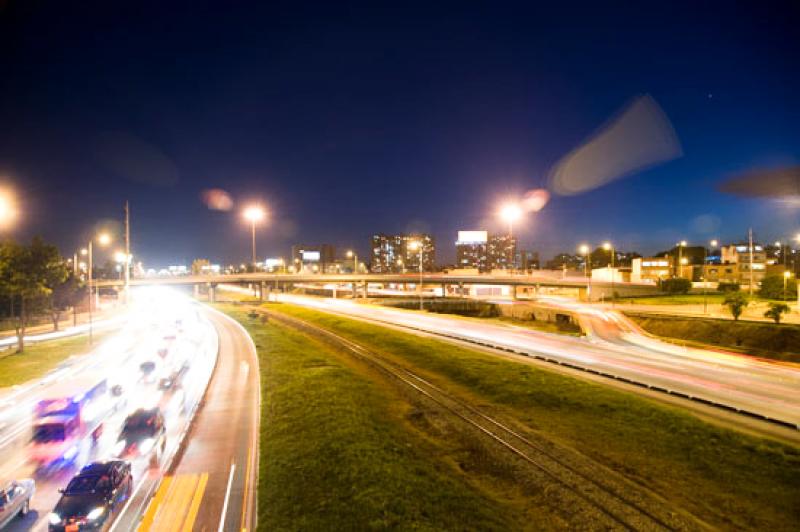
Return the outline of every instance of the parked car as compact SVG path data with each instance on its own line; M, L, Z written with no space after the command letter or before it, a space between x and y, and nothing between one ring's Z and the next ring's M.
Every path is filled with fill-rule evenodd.
M33 479L17 480L0 483L0 529L7 527L12 521L18 517L24 517L28 512L30 508L30 503L35 491L35 483Z
M120 460L113 460L104 462L94 462L83 467L77 475L73 477L65 489L61 490L62 496L52 512L48 516L49 528L50 532L60 532L84 530L107 530L132 493L133 485L130 463Z

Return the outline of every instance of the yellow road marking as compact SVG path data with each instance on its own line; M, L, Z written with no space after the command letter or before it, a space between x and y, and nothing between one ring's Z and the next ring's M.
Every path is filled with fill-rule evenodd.
M160 505L171 485L173 477L167 475L163 480L153 499L152 499L144 516L140 524L137 529L137 532L145 532L149 531L154 519L156 513Z
M167 499L164 504L164 511L160 513L155 524L155 530L166 532L178 531L185 515L185 510L189 505L197 479L197 475L180 475L174 484L173 496Z
M202 473L201 475L193 474L165 477L161 485L152 500L142 521L137 529L138 532L191 532L195 522L208 480L208 473Z
M191 532L195 521L208 479L208 473L203 473L201 476L194 493L188 513L183 525L182 532Z

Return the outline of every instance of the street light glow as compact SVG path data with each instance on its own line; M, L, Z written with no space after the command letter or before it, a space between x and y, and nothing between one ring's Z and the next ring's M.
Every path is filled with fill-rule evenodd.
M107 233L100 233L97 237L97 241L101 246L105 246L111 243L111 236Z
M119 250L115 252L114 257L115 261L119 263L123 263L126 261L127 257L126 253L121 250Z
M579 252L583 255L588 255L589 251L589 246L585 244L584 244L579 247Z
M15 198L11 192L4 189L0 189L0 228L8 227L14 223L17 217L17 211Z
M687 241L685 240L681 240L679 244L680 246L685 247L687 246Z
M710 241L710 244L712 248L716 248L718 245L718 241L715 239Z
M244 209L243 214L244 218L253 223L259 222L264 219L266 215L266 211L262 207L254 205Z
M611 250L612 246L610 242L604 242L602 246L604 250L609 251Z
M514 203L507 203L501 207L500 212L500 217L507 223L511 224L517 221L523 214L522 210L518 204Z

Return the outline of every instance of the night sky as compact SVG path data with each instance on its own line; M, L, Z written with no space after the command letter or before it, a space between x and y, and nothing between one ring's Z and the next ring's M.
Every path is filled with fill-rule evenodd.
M731 197L715 191L721 181L746 170L800 163L800 81L797 2L745 7L740 1L711 4L663 2L646 7L613 8L557 2L553 8L493 3L397 3L392 7L338 3L192 2L125 3L0 1L0 180L17 191L22 216L10 235L21 240L40 233L70 255L102 221L121 217L124 200L131 200L133 252L147 267L189 262L196 257L235 263L249 258L249 233L237 210L251 200L263 201L272 212L270 223L259 232L259 256L287 254L292 243L328 243L366 253L371 233L428 230L437 237L440 262L452 260L457 229L500 229L494 215L501 200L547 184L547 173L560 158L581 144L637 95L650 94L671 120L684 156L578 196L556 198L517 227L524 247L548 255L611 238L619 248L647 253L670 247L676 240L741 239L750 225L765 242L795 234L800 227L800 209L775 202ZM210 211L200 197L203 189L226 189L237 203L231 212Z

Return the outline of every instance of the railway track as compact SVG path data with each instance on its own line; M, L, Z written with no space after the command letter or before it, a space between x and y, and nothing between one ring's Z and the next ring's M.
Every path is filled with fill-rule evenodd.
M310 334L346 350L352 355L431 401L446 412L538 471L568 493L583 502L590 510L585 514L599 528L634 530L696 530L710 527L687 514L670 508L669 503L654 493L585 456L534 435L525 435L502 421L481 411L407 368L349 339L305 321L257 308L256 311L297 330Z

